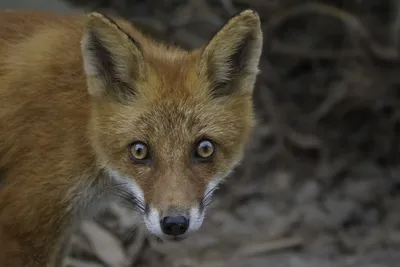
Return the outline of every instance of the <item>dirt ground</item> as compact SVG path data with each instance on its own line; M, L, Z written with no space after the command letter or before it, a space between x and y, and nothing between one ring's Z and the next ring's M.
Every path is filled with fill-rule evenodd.
M239 11L249 7L258 11L263 22L264 44L260 75L255 92L256 108L259 123L243 163L219 190L202 228L196 235L180 243L161 243L152 239L145 241L141 258L135 263L139 266L217 267L221 266L328 267L397 267L400 261L400 111L400 1L346 0L305 1L301 0L164 0L134 1L89 1L71 0L65 1L87 9L111 9L132 20L158 38L190 48L204 44L229 17Z

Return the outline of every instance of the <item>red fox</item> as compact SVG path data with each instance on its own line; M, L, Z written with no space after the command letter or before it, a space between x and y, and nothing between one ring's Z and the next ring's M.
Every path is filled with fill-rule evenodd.
M254 116L252 95L258 73L263 40L259 16L253 10L246 10L232 17L204 46L189 51L179 47L156 42L123 19L98 13L61 15L36 11L0 11L0 267L34 267L53 266L51 262L60 241L74 222L95 212L102 201L114 199L138 211L149 233L165 240L182 240L201 227L207 206L215 189L243 158L244 150L256 121Z

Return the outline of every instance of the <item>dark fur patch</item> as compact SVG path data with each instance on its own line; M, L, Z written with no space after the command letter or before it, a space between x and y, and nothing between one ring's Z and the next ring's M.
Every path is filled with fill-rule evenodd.
M96 59L97 59L96 70L100 77L106 82L107 87L106 93L113 97L115 97L119 100L122 101L126 99L135 95L135 91L133 87L129 84L129 81L123 81L118 75L116 71L115 59L113 54L107 49L103 46L102 42L98 36L93 32L89 32L90 44L88 48L93 54Z
M0 189L4 187L6 182L6 173L4 169L0 168Z
M205 208L205 204L203 199L200 199L199 202L199 212L202 213L204 212Z
M249 33L242 41L238 46L236 52L237 53L234 53L230 59L233 71L235 72L232 74L241 74L241 75L245 74L247 64L250 59L251 55L251 45L253 41L255 41L253 34L254 33Z
M230 72L226 75L228 79L223 81L219 81L215 74L216 63L211 60L208 65L208 75L211 80L213 84L211 91L213 97L217 97L226 96L232 93L237 89L237 85L236 81L242 76L247 74L246 71L246 67L250 59L251 53L251 44L254 40L253 33L250 32L237 46L235 52L231 54L229 58L226 59L228 64L230 68Z

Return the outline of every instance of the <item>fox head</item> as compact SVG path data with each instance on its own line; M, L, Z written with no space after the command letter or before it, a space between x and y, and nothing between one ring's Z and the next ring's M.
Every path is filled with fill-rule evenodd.
M203 47L190 51L157 43L146 37L126 22L113 20L98 13L89 13L81 44L84 69L92 105L90 132L92 144L100 165L114 179L119 182L123 194L131 196L133 205L137 205L142 212L145 224L151 233L163 239L180 239L197 230L202 224L206 207L209 203L214 190L242 159L245 147L255 123L252 98L262 47L262 34L258 14L250 10L246 10L230 19Z

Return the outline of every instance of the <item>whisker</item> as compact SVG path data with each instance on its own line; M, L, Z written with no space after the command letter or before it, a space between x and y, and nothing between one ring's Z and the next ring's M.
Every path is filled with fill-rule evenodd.
M145 204L131 192L120 186L121 185L123 185L123 183L122 183L118 185L113 185L107 186L107 188L112 190L111 193L115 195L122 196L124 196L125 199L128 199L133 202L137 205L142 209L144 210L145 208Z
M129 199L126 198L122 195L115 194L115 196L119 197L119 201L120 205L125 207L131 210L137 211L143 213L145 212L145 210L143 206L137 205L133 205L131 204L135 202L133 202Z
M107 179L103 180L103 186L106 192L115 197L119 199L119 201L124 207L141 213L145 213L146 207L145 203L131 192L126 186L129 185L129 181L121 181L116 179L112 174L106 175ZM103 169L105 173L109 173L106 170L110 163L110 161L105 164L104 169Z
M117 191L113 193L113 195L122 197L125 200L129 201L130 204L132 204L132 203L144 210L145 210L145 204L138 200L138 199L131 195L126 194L123 192L119 192Z
M212 202L212 198L213 194L216 190L218 187L218 185L215 186L208 191L205 195L202 201L202 203L204 207L208 207Z

